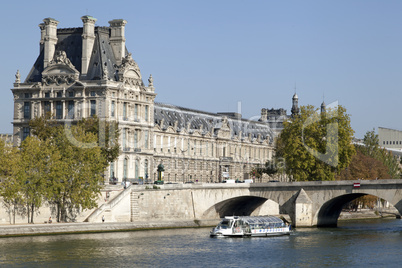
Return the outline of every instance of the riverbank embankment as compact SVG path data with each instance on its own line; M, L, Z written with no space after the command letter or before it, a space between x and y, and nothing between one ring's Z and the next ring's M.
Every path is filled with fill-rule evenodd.
M397 210L396 209L392 209L380 211L375 210L371 209L361 209L357 211L342 211L338 219L339 220L351 220L366 219L387 218L400 218L400 216Z
M219 220L196 221L162 221L140 222L114 222L92 223L87 222L65 223L20 224L14 225L0 225L0 237L30 236L47 235L69 234L90 233L116 232L131 231L183 228L195 228L216 226ZM356 212L342 212L338 220L350 220L376 218L395 217L395 214L390 213L382 215L372 210L364 210ZM288 215L278 215L283 217L290 222L290 219Z
M8 225L0 225L0 237L30 236L43 235L69 234L84 233L118 232L125 231L150 230L155 229L184 228L193 228L214 226L220 221L205 221L201 222L197 221L162 221L158 222L119 222L89 223L85 222L81 223L62 223L40 224L30 224Z

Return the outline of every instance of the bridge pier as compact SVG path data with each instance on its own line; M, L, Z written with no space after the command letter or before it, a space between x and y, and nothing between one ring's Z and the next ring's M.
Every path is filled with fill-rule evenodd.
M312 201L304 190L303 187L299 192L297 197L294 202L293 206L294 213L291 213L291 218L292 222L295 227L309 227L313 226L313 203Z

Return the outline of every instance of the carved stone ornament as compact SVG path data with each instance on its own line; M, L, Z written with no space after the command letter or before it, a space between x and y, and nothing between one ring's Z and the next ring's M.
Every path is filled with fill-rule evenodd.
M21 76L19 71L18 69L15 75L15 83L20 83L21 79L20 81Z
M19 103L16 103L18 113L17 117L18 119L22 119L23 117L22 103L18 102Z
M124 85L129 86L143 86L140 70L137 64L133 59L131 55L131 53L129 53L124 59L123 57L122 63L118 69L118 78L121 83L122 81Z
M39 106L39 103L34 103L34 117L38 117L39 115L39 108L38 110Z
M103 79L105 80L109 80L107 66L103 65Z
M42 82L47 85L55 84L58 85L66 84L68 85L72 84L79 79L79 72L75 68L71 62L67 57L66 53L63 51L56 51L53 59L45 69L42 73Z
M148 79L148 87L153 87L153 78L151 73Z

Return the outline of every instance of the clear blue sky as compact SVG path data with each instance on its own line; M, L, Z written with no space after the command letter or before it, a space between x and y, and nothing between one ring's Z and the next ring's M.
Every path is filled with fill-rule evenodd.
M7 1L2 4L0 14L2 28L1 56L0 133L12 133L13 99L11 90L17 68L24 80L39 53L40 31L38 25L46 16L59 20L59 28L82 27L81 16L88 14L98 19L97 26L108 26L108 20L123 18L128 21L126 28L126 45L139 65L145 82L149 74L153 74L157 95L157 101L212 112L236 111L240 101L244 118L259 118L261 108L285 108L290 112L292 96L296 87L300 105L311 104L318 107L324 99L327 104L337 101L346 108L351 117L356 137L362 138L367 131L380 126L402 130L401 104L402 98L402 1L343 0L331 1L320 0L266 1L207 0L201 1L76 1Z

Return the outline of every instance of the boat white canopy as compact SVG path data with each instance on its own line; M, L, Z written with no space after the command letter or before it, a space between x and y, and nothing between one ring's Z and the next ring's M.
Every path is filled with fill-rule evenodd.
M284 222L279 218L275 216L243 216L240 218L244 221L243 222L250 224L280 224Z

